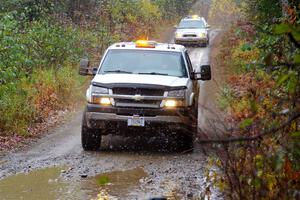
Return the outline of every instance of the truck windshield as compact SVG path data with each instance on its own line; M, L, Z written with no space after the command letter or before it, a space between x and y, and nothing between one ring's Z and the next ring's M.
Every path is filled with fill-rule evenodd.
M136 74L162 75L169 76L183 77L187 77L187 72L182 54L178 52L147 50L126 50L112 49L114 50L109 50L103 62L99 71L100 74L113 73Z
M205 28L205 23L201 20L182 20L179 25L178 28L181 29L194 29Z

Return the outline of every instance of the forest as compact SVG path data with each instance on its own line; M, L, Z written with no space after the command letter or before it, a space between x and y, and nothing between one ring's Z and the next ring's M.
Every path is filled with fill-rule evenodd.
M224 78L217 96L217 106L222 114L217 123L222 127L214 129L217 137L200 137L199 142L207 145L204 151L208 152L205 175L210 184L206 187L208 197L211 190L217 188L225 199L300 199L300 4L298 0L211 0L208 21L212 28L220 30L218 37L220 41L215 47L219 53L212 59L212 67L221 68ZM9 137L29 137L33 135L35 124L43 122L56 113L76 105L84 100L84 90L91 79L78 76L78 65L80 58L89 58L91 62L98 63L105 49L111 44L118 41L134 41L141 38L152 38L159 37L159 33L169 30L184 16L190 13L196 0L68 0L0 0L0 144L4 144Z

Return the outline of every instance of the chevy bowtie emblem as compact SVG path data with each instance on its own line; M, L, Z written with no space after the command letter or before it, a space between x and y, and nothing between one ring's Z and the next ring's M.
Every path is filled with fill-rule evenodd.
M137 93L134 97L133 95L133 99L136 101L140 101L144 99L144 97L138 94Z

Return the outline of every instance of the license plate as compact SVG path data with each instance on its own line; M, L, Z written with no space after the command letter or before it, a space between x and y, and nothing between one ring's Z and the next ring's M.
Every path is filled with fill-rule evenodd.
M134 116L132 118L128 119L128 126L140 127L144 127L145 126L145 122L144 117Z

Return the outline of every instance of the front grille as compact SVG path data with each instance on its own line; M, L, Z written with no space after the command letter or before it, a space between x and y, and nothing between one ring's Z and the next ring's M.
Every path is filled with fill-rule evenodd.
M183 37L197 37L197 35L195 34L187 34L183 35Z
M115 99L115 102L120 103L142 103L146 104L145 103L149 104L153 104L153 105L158 103L159 102L161 101L153 100L143 100L139 101L128 99Z
M148 100L138 101L126 99L115 99L115 105L118 107L135 107L152 108L159 108L160 106L161 101L157 100Z
M158 89L137 88L113 88L112 90L114 95L129 95L136 96L134 95L149 96L163 96L164 94L164 90ZM116 98L115 101L115 106L120 107L133 107L152 108L159 108L161 103L161 100L144 100L124 99L120 99Z
M120 95L133 95L150 96L162 96L164 95L164 91L159 89L155 89L139 88L113 88L113 94Z

